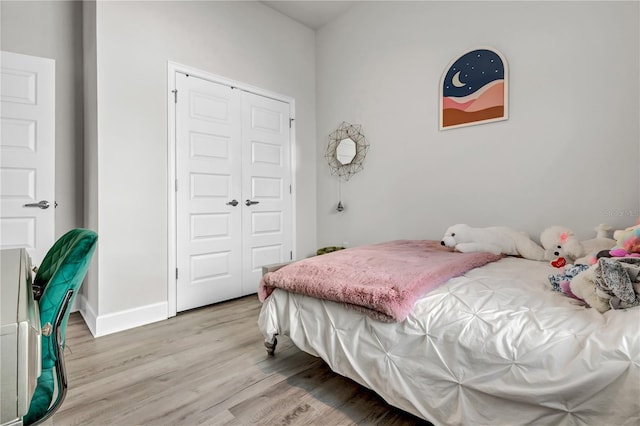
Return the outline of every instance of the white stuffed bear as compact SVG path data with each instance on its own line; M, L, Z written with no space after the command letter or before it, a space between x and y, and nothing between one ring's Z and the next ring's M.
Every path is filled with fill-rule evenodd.
M476 252L481 251L496 254L503 254L521 256L527 259L536 260L544 260L544 249L534 242L530 238L525 232L517 231L508 227L497 227L475 228L465 224L456 224L447 229L440 245L456 249L461 252Z
M610 309L609 299L606 295L598 293L595 283L595 270L598 266L598 263L592 265L585 271L581 272L571 279L569 286L572 293L580 299L584 300L587 304L599 312L602 313Z
M563 226L552 226L546 229L541 233L540 238L541 243L544 249L544 260L550 260L564 258L567 263L580 264L592 264L590 257L596 255L599 251L610 249L616 245L616 241L607 237L610 226L601 224L594 228L596 232L596 238L580 241L571 229Z
M574 295L582 299L590 306L602 313L610 309L625 309L640 306L640 259L633 257L612 258L604 257L599 259L597 263L575 276L569 283L569 288Z

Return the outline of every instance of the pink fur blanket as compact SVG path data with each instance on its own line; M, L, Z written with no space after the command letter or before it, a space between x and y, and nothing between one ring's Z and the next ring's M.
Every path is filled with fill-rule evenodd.
M407 317L417 299L453 277L461 275L469 270L499 259L503 256L483 252L463 253L441 246L439 241L421 240L399 240L351 248L305 259L288 265L276 271L265 274L260 282L258 294L262 302L277 288L314 297L343 303L352 308L363 312L376 319L387 322L399 322Z

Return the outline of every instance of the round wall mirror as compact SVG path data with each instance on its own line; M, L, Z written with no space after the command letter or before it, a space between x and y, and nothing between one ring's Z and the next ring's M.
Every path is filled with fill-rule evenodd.
M343 122L336 131L332 132L329 136L329 142L325 156L331 169L331 173L346 181L354 174L363 169L363 162L369 147L369 145L361 130L361 125L353 125L346 122Z
M356 153L356 145L354 141L349 138L347 138L340 141L336 149L336 155L339 162L343 165L347 165L352 162L355 157Z

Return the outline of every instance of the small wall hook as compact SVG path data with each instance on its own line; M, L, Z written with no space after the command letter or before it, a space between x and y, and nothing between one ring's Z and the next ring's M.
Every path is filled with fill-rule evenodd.
M343 204L339 201L336 209L338 212L342 212L344 209L344 208Z

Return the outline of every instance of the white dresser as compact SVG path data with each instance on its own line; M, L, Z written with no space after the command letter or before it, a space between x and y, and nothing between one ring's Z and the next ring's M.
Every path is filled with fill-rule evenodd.
M39 311L32 293L32 279L30 258L25 249L8 249L0 251L0 374L1 378L0 401L0 425L22 425L22 418L28 411L30 402L37 385L37 380L41 372L41 339Z

